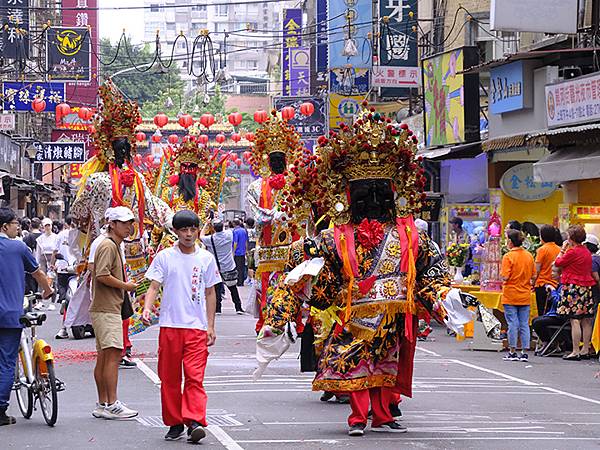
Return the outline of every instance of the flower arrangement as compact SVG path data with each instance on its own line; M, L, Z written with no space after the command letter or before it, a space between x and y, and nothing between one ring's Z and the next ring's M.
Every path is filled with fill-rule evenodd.
M468 257L470 244L466 243L450 243L447 248L447 252L446 253L449 265L455 267L460 267L464 266Z

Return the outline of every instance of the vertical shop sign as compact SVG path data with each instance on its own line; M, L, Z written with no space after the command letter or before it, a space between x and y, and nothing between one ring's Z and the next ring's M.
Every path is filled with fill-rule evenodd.
M13 59L23 59L29 57L29 0L0 0L0 9L2 28L0 35L0 53L4 58Z
M302 10L298 8L284 9L283 33L282 54L283 67L282 74L282 95L287 96L292 95L291 90L290 55L290 49L298 48L302 46Z

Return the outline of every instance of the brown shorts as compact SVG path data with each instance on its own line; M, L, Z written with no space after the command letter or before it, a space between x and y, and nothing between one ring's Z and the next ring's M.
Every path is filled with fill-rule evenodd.
M120 314L97 312L90 312L95 335L96 347L98 351L109 348L123 349L123 322Z

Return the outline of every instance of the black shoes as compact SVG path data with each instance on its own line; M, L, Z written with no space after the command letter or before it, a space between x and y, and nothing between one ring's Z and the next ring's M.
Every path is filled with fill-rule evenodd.
M187 441L193 443L197 443L207 435L202 425L195 421L192 421L188 427L187 434L188 436Z
M374 432L397 433L405 433L409 430L407 428L395 421L383 424L376 427L371 426L371 431Z
M333 392L324 391L320 398L320 401L325 402L327 402L332 399L335 395Z
M391 414L394 419L399 419L403 416L402 415L401 411L397 404L396 404L393 403L389 405L389 410Z
M364 431L366 427L366 424L360 423L356 423L358 424L351 425L348 432L349 436L362 436L364 435Z
M183 424L172 426L171 426L168 431L164 438L168 441L173 441L181 439L185 434L185 428Z
M6 410L0 410L0 426L16 424L16 420L14 417L6 415Z
M575 355L571 354L572 355L566 355L561 359L568 361L580 361L581 359L580 355L578 354ZM589 355L588 356L589 358Z

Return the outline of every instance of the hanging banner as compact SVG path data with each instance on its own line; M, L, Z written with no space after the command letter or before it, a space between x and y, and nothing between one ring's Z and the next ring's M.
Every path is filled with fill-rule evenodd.
M67 91L67 97L71 106L84 106L93 107L97 106L98 100L98 59L94 56L99 54L98 17L98 0L62 0L62 26L67 27L85 27L89 29L89 36L92 54L90 71L91 81L79 81L71 83L67 83L66 87Z
M315 139L327 133L326 124L326 106L324 98L300 97L275 97L273 103L273 107L279 111L284 107L291 106L295 109L295 116L287 122L294 126L303 139ZM300 107L304 102L309 102L313 104L314 108L314 113L310 116L304 116L300 111Z
M388 17L390 21L381 25L380 45L381 53L381 65L389 66L418 67L417 33L411 29L417 25L418 13L418 4L417 0L380 0L380 17ZM414 14L411 19L409 13Z
M289 56L290 88L290 96L297 96L308 95L310 92L310 48L306 47L299 47L301 48L289 49Z
M36 97L42 99L47 103L44 112L54 112L57 105L65 100L65 87L64 83L26 82L4 82L2 87L3 105L5 111L32 111L32 102Z
M55 81L85 81L89 82L91 79L91 48L90 37L87 28L50 27L47 31L47 44L46 48L47 68L48 74L51 79Z
M600 120L600 72L596 72L591 74L573 79L550 85L545 86L546 100L546 115L548 128L554 128L564 126L581 124Z
M370 85L368 69L340 68L330 70L330 92L345 95L354 95L368 93Z
M284 19L283 24L282 61L282 95L287 96L291 95L291 80L292 78L290 72L290 49L298 48L302 46L302 10L298 8L291 8L289 9L284 9L283 15Z
M372 68L372 43L369 37L373 32L373 5L371 1L347 0L328 0L328 8L329 30L328 38L329 46L329 68L339 68L350 65L354 68Z
M328 31L327 10L327 0L316 0L316 53L315 57L316 63L316 71L313 72L313 79L311 85L313 94L314 93L327 90L329 81L328 72L328 48L327 35Z
M5 58L12 59L25 59L29 57L29 0L0 0L0 17L3 31L0 34L0 55Z
M418 88L420 84L420 71L418 67L409 67L377 66L373 68L372 86L374 87L405 88Z
M85 144L81 142L45 142L40 144L36 145L37 151L35 158L35 163L83 163L86 159Z

